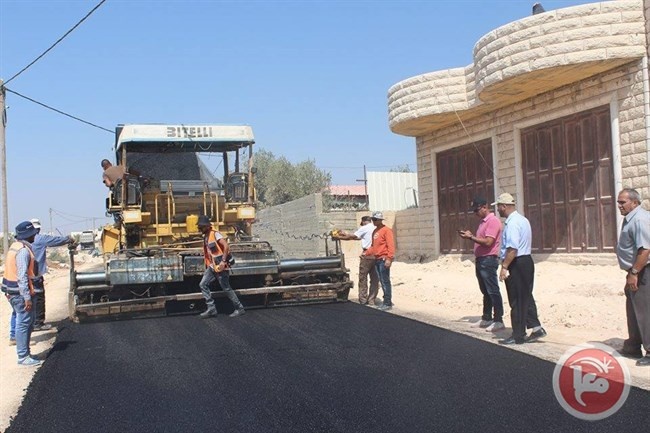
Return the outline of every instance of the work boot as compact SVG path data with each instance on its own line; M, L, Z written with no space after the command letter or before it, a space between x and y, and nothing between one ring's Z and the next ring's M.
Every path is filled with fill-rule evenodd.
M209 308L198 316L203 319L204 319L217 316L217 311L215 307L211 307L213 308Z
M229 317L238 317L245 314L247 312L242 308L235 310L234 312L229 315Z

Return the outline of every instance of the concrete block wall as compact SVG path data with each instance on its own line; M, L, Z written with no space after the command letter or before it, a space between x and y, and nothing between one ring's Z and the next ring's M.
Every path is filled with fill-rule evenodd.
M257 221L253 226L253 235L261 240L268 241L282 258L293 258L316 257L325 255L325 239L321 236L336 228L350 232L354 232L359 228L361 217L371 214L367 212L344 211L322 212L322 196L318 193L285 204L260 210L257 216ZM396 256L398 260L420 260L434 255L434 247L432 230L433 222L431 213L424 209L414 208L395 212L391 211L384 211L385 224L393 229L396 243ZM360 241L341 241L342 252L347 256L357 256L361 254ZM328 240L328 248L333 251L334 243Z
M331 252L334 248L334 244L327 238L327 234L334 228L355 228L356 212L323 212L322 194L314 194L286 203L258 211L257 220L252 229L254 236L260 240L268 241L275 250L280 254L281 258L295 258L318 257L326 255L326 244Z
M432 231L433 223L433 219L431 213L424 209L416 208L397 211L384 211L384 224L392 229L394 234L396 246L396 259L405 261L422 260L433 257L435 244ZM342 241L342 250L346 256L357 255L361 253L360 241ZM366 212L358 212L350 227L338 226L349 232L353 232L357 230L361 217L369 214Z
M393 230L395 235L397 251L395 256L399 260L421 260L435 256L435 246L434 237L432 232L433 222L433 216L429 210L420 208L413 208L396 212L394 218Z

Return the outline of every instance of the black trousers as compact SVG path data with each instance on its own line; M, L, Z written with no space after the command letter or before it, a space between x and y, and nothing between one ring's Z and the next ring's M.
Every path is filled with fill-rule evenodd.
M645 350L647 356L650 352L650 265L647 265L638 275L638 290L632 293L627 286L625 287L627 324L629 337L624 343L624 348L633 351L639 350L641 345Z
M512 335L517 341L523 341L526 335L526 328L533 328L541 325L539 320L535 301L533 297L534 275L535 268L534 263L530 255L516 257L509 266L509 277L505 280L508 298L511 309L511 324L513 332Z
M34 305L34 327L39 327L43 325L45 321L45 291L41 292L35 292L33 297Z

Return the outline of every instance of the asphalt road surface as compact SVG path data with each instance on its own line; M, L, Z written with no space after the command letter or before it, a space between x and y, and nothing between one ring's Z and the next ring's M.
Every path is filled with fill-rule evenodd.
M231 319L225 315L202 321L196 315L63 326L52 352L35 376L21 408L7 432L302 432L508 432L537 431L560 432L642 432L650 426L650 393L633 387L624 406L614 415L602 421L589 422L572 417L561 408L554 397L551 380L555 364L501 347L411 320L350 303L249 311L246 316Z

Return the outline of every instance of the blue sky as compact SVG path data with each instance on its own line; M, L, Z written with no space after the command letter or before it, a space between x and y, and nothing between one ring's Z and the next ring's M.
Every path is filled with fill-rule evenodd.
M317 166L332 173L333 184L358 184L365 163L369 171L386 171L406 163L415 171L415 139L390 133L387 115L387 92L391 85L415 75L471 64L473 47L480 37L497 27L530 15L533 1L167 1L109 0L42 59L7 85L9 89L111 130L119 123L211 123L252 125L257 145L295 163L313 158ZM52 225L62 233L87 228L103 223L105 188L101 182L100 159L112 157L113 135L62 116L8 93L7 166L10 231L21 220L38 217L49 231L51 208ZM93 8L100 1L0 0L0 78L6 80L32 61ZM541 2L547 10L583 4L590 1L546 1Z

